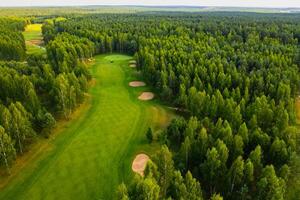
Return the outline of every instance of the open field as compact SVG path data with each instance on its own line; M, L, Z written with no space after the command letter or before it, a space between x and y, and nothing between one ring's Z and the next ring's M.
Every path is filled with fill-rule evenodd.
M94 85L90 90L91 97L87 100L87 109L80 114L77 118L72 120L59 130L60 132L55 139L49 141L49 149L30 162L4 187L0 193L0 199L28 199L32 200L37 199L112 199L115 192L116 187L120 182L125 181L132 177L131 165L132 161L137 153L144 152L151 155L157 148L158 144L148 145L145 134L149 126L154 132L158 132L168 124L174 115L159 104L156 100L145 102L139 101L137 98L139 93L148 88L133 88L128 85L129 82L140 78L132 74L134 70L128 67L128 61L132 57L120 55L102 55L96 57L95 63L91 70L93 76L95 80Z
M23 33L26 43L27 52L28 54L37 53L44 53L45 51L44 47L42 47L43 42L42 31L41 33L42 24L31 24L29 25L28 25Z

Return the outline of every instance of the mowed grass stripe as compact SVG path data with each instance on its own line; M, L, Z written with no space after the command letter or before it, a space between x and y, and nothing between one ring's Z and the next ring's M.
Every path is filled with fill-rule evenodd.
M97 56L94 66L90 69L93 75L96 80L96 84L90 90L91 97L89 101L91 107L77 119L70 122L67 128L63 130L52 143L53 147L51 151L47 152L38 160L28 165L4 190L0 192L0 199L30 199L30 200L41 199L111 199L115 193L116 186L122 181L127 181L132 177L131 166L131 162L136 152L143 151L150 153L156 150L157 145L148 145L145 136L146 129L150 126L156 129L165 126L173 115L155 102L142 102L136 99L141 88L132 88L128 87L128 80L136 78L132 76L133 69L129 69L128 64L128 60L133 58L126 56L114 54L107 56L108 55Z

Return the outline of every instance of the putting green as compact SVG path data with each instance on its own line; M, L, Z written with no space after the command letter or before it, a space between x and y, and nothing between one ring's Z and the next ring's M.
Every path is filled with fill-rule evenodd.
M39 199L48 200L61 199L112 199L117 186L120 182L125 181L132 177L131 163L137 153L142 152L149 154L157 150L158 144L148 145L145 134L150 125L156 133L166 126L174 115L163 107L158 104L155 100L150 102L142 102L137 99L138 94L141 92L142 88L133 88L128 86L128 82L135 80L139 77L134 76L133 69L128 68L128 61L131 57L120 55L103 55L96 57L95 63L91 70L92 74L96 80L94 85L89 92L91 96L88 101L89 107L78 117L68 122L55 139L49 141L51 147L40 156L29 163L0 191L0 199L9 200L28 199L32 200ZM112 64L110 60L114 58L116 58Z
M129 60L133 58L127 55L115 54L113 55L111 55L105 56L105 59L111 61L118 61Z

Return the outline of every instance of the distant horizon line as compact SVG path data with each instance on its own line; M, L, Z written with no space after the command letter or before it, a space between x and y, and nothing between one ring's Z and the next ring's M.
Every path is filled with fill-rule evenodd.
M0 5L0 8L52 8L71 7L89 7L94 6L113 7L138 7L167 8L241 8L260 9L300 9L300 5L299 7L263 7L257 6L259 7L249 6L208 6L202 5L204 6L198 5L143 5L135 4L137 5L129 4L83 4L79 4L77 5L33 5L13 6L4 6Z

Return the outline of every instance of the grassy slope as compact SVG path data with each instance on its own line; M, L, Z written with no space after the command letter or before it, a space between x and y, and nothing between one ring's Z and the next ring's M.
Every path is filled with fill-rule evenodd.
M148 145L145 136L146 129L150 126L156 131L158 131L166 126L173 114L162 107L155 101L148 102L144 102L137 100L137 96L141 90L147 88L129 88L128 81L135 79L137 75L128 66L128 56L115 55L107 57L104 55L96 57L96 62L92 69L92 73L96 81L95 85L90 89L91 98L89 98L90 108L76 119L70 122L51 144L52 148L46 152L38 159L30 164L15 177L8 186L1 191L0 195L0 199L111 199L117 185L122 181L128 180L132 176L131 167L131 162L137 152L144 151L150 153L157 149L157 145ZM113 64L109 60L114 60Z
M31 24L27 26L26 26L25 30L23 33L24 37L26 41L26 45L27 51L28 54L39 53L45 53L45 52L44 48L34 44L30 41L36 40L37 42L38 40L42 41L43 39L41 31L42 25L43 24Z

